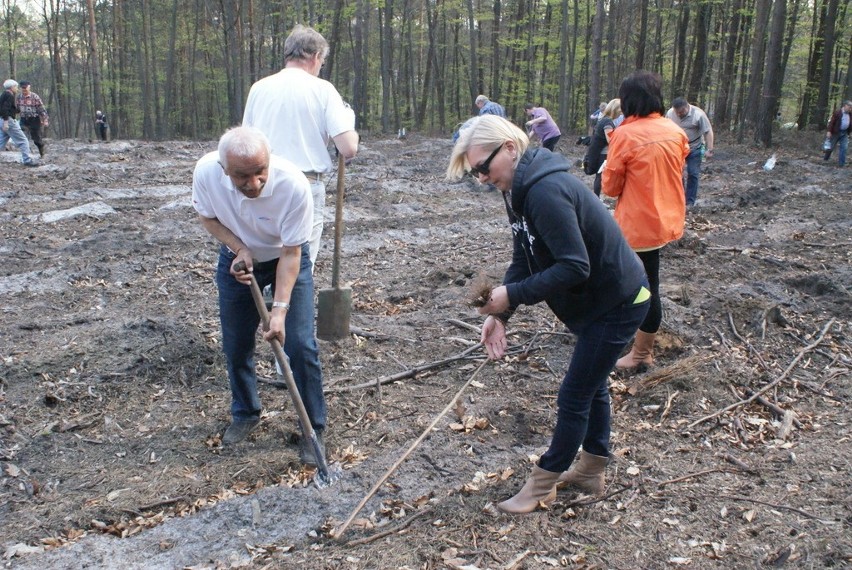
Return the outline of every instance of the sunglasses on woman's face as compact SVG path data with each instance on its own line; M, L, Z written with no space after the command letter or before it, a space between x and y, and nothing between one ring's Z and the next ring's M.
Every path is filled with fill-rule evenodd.
M481 175L488 175L490 171L490 164L505 143L503 143L493 150L489 156L482 162L476 166L472 167L470 170L471 175L475 177L479 177Z

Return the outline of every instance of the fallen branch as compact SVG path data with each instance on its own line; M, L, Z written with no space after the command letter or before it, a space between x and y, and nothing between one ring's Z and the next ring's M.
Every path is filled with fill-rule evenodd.
M756 401L776 414L778 417L783 418L787 411L773 403L758 395ZM746 395L750 396L754 395L754 391L747 387L743 387ZM794 418L793 423L797 428L801 428L802 424L799 420Z
M375 380L351 386L347 386L338 388L331 388L323 391L327 393L336 392L344 392L367 388L372 388L379 384L384 384L412 377L423 372L436 368L464 359L473 352L482 347L482 343L478 343L451 357L419 366L391 375L380 377Z
M722 468L713 468L685 475L658 483L658 487L662 488L664 486L709 474L714 473L728 473L733 472L733 470Z
M409 526L416 519L432 511L432 507L428 507L413 514L394 528L383 531L370 536L357 539L347 542L345 546L356 546L370 543L390 535L400 532Z
M472 382L483 368L488 361L486 358L454 396L448 404L434 419L431 423L400 458L385 472L356 507L345 522L331 533L332 538L339 539L357 515L370 499L381 487L384 483L393 473L407 458L420 443L430 434L432 430L448 411L453 408L455 403L465 390Z
M714 498L724 498L738 501L749 502L766 506L777 509L786 510L799 514L808 518L816 520L828 524L835 524L835 521L831 521L823 519L818 516L792 506L775 504L748 497L727 495L714 495Z
M825 326L816 340L812 343L802 349L779 377L756 392L752 396L747 399L736 402L714 413L701 418L687 425L688 430L706 421L719 416L729 411L752 402L756 400L759 396L775 387L787 377L796 365L807 353L815 348L820 344L830 328L835 323L835 318L832 318Z

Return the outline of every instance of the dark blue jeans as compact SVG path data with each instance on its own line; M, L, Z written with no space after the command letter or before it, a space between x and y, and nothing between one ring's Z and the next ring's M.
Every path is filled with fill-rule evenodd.
M260 418L261 404L257 389L254 355L257 331L260 319L249 287L238 282L229 272L234 256L227 248L221 246L216 278L219 294L219 306L224 350L232 395L231 413L234 420L250 420ZM314 429L318 432L324 431L327 415L322 386L322 374L314 325L314 289L308 243L302 245L300 272L293 289L285 322L285 337L284 350L289 359L296 385ZM254 265L254 275L261 289L270 284L274 287L278 259Z
M686 176L685 195L686 205L693 206L697 198L702 155L700 148L691 151L686 160L686 167L687 171Z
M587 453L605 457L609 456L610 422L611 416L608 377L622 351L634 335L648 312L649 301L634 305L632 296L629 301L616 307L589 325L573 331L578 336L568 370L562 382L557 399L557 422L549 448L539 461L539 466L546 471L557 472L565 471L572 463L581 445Z

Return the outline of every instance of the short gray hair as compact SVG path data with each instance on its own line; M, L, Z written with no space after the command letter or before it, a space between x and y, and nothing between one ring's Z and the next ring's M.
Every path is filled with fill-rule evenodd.
M8 89L13 87L18 86L18 82L13 79L7 79L3 84L3 89Z
M271 151L271 147L268 139L264 133L255 127L239 126L228 130L219 138L218 148L219 160L223 168L227 170L227 158L229 155L241 158L252 158L264 151L269 158Z
M327 56L330 48L328 43L322 35L312 28L300 24L295 26L285 41L284 48L284 60L285 64L292 60L308 60L318 53L324 60Z
M486 96L481 94L476 97L475 102L477 105L481 103L483 104L489 101L489 98Z

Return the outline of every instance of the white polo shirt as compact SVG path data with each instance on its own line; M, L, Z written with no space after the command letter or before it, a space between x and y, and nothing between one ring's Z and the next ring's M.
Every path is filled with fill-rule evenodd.
M207 154L198 161L194 170L192 199L195 210L203 217L215 218L234 233L252 252L255 258L262 262L280 258L282 246L298 246L308 242L312 226L313 202L309 182L301 170L285 159L271 155L268 179L259 197L249 199L236 188L219 163L218 151Z
M344 102L334 86L329 82L314 76L299 68L286 68L275 74L264 78L252 85L247 99L242 125L258 127L269 138L273 154L286 158L304 172L329 173L332 169L332 161L327 148L329 139L355 129L355 112Z

